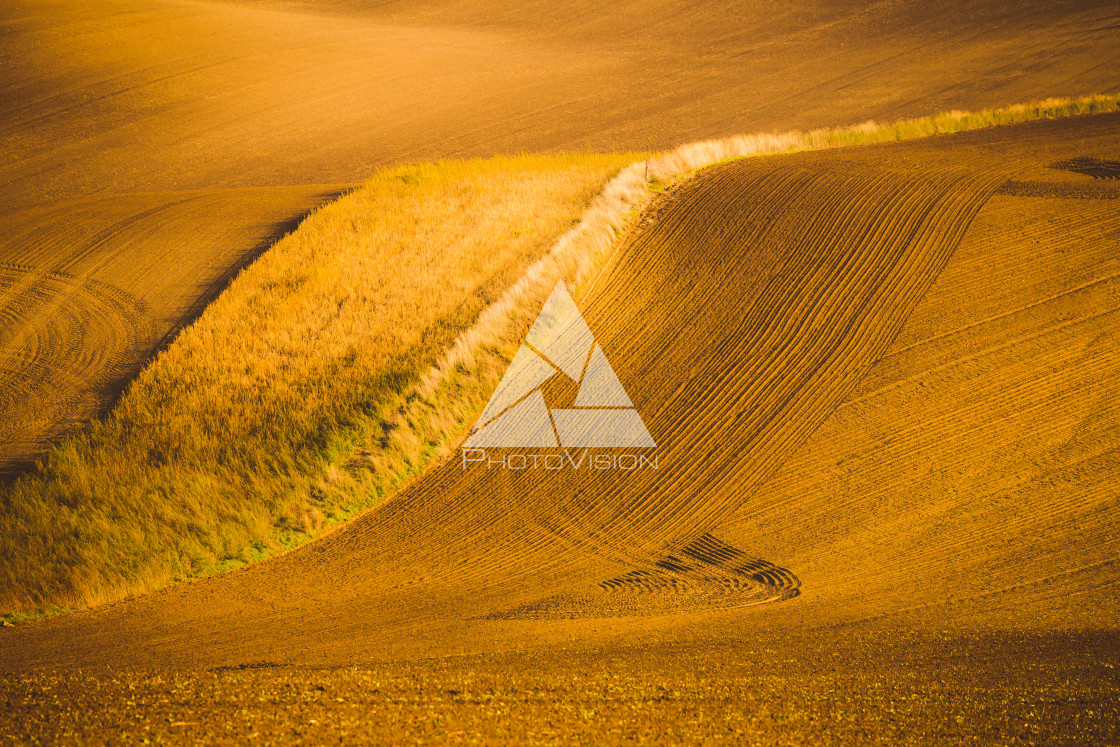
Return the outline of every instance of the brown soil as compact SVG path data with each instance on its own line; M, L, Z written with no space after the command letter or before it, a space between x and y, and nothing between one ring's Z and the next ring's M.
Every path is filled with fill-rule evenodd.
M855 633L830 631L819 634L745 634L737 639L676 644L640 643L397 662L364 668L320 669L279 667L266 661L193 673L168 671L68 672L0 676L0 740L19 743L324 744L712 744L743 745L1116 744L1120 737L1120 668L1117 635Z

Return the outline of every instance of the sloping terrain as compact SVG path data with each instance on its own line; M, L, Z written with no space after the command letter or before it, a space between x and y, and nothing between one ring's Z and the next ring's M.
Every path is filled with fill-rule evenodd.
M892 120L958 108L977 109L1039 98L1117 92L1116 7L1110 2L808 3L778 9L767 3L716 2L695 4L658 0L606 7L590 2L366 2L362 0L191 2L120 0L12 0L1 11L6 31L0 51L8 75L0 96L4 195L24 201L67 194L357 182L379 165L435 157L490 155L497 151L661 149L697 139L749 132L844 125L868 119Z
M0 476L27 465L45 442L73 429L111 403L148 357L217 296L235 272L260 253L275 237L294 227L293 219L338 195L342 187L312 186L287 188L132 194L76 198L12 210L0 216L0 363Z
M975 109L1045 96L1116 92L1116 9L1113 3L1014 3L992 0L941 7L927 3L803 4L777 9L768 4L647 2L604 9L591 3L370 3L359 0L210 2L114 0L12 0L1 7L0 206L3 305L0 470L21 466L48 441L97 413L178 324L211 297L214 286L323 198L322 184L353 184L384 164L440 156L569 150L643 150L736 132L846 124L870 118L892 119L958 107ZM114 269L86 277L63 268L92 250ZM104 334L76 319L106 319Z
M317 211L250 265L133 380L109 413L49 451L36 469L0 489L0 609L5 613L91 606L252 560L304 540L394 491L422 462L428 443L458 436L441 425L426 428L403 410L422 377L462 332L552 248L601 194L607 181L635 155L514 156L387 168L357 189ZM142 239L117 242L118 256L93 253L71 265L75 273L87 268L128 288L129 273L152 289L134 307L142 322L146 311L176 311L175 273L162 274L163 263L145 264L145 220L125 221ZM112 325L78 305L63 318L88 326L89 349L73 353L105 367L111 341L127 340L128 325ZM206 276L206 259L169 249L164 260L179 259L194 276ZM44 407L29 388L12 401L36 414ZM448 398L427 399L439 424L446 419ZM58 409L72 404L59 391L43 398ZM49 336L32 353L49 353ZM347 469L354 456L363 469ZM91 373L72 364L74 375ZM244 201L254 191L236 190Z
M630 640L738 640L752 630L812 631L860 624L891 628L1111 629L1115 616L1114 448L1120 432L1107 395L1116 376L1113 283L1117 241L1112 199L1042 198L998 194L1008 179L1078 186L1094 177L1051 166L1074 157L1107 159L1120 141L1120 116L1102 115L998 128L907 143L739 160L703 170L660 198L579 306L657 444L657 470L513 470L450 459L427 472L385 505L321 541L256 566L95 610L7 631L0 641L4 667L117 665L229 666L248 663L342 665L385 659Z
M954 136L952 149L933 148L924 143L891 148L894 163L944 163L944 155L1012 176L987 201L938 279L891 345L825 422L766 485L751 494L714 535L797 571L806 607L774 609L768 627L807 624L830 628L866 623L891 629L932 626L966 629L1110 630L1120 617L1115 595L1118 526L1115 514L1118 431L1115 341L1119 190L1109 180L1113 154L1120 152L1120 127L1113 116L1092 122L1048 122L1022 128L1030 137L1003 136L993 131ZM803 159L831 162L831 153Z
M1068 630L1114 628L1120 616L1116 592L1119 525L1115 512L1120 424L1116 393L1120 363L1116 355L1120 232L1119 189L1069 168L1070 161L1103 160L1120 150L1120 127L1113 117L1083 128L1076 122L1041 124L1030 142L963 135L961 145L972 142L1015 171L1013 187L991 196L949 263L889 349L806 444L764 488L748 499L721 535L733 542L752 538L756 549L798 569L808 594L832 610L831 621L870 619L896 627L934 620L953 627L1021 627Z

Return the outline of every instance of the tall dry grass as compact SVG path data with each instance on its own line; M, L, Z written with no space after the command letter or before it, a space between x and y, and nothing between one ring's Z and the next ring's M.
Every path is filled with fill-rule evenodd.
M0 492L0 612L87 605L247 561L314 536L323 526L376 503L461 438L493 390L544 298L560 277L584 291L589 277L658 190L705 166L732 158L908 139L1031 120L1120 110L1117 96L1043 102L975 113L953 112L891 124L735 137L687 145L640 162L636 155L537 157L431 164L385 170L355 193L321 209L254 263L134 382L113 412L51 450L37 471Z
M420 464L411 457L377 472L374 489L358 491L343 467L356 444L386 439L390 421L421 374L573 224L611 176L638 156L588 155L439 162L384 170L355 192L321 208L254 262L134 381L111 413L49 451L36 472L0 490L0 612L83 606L251 560L316 535L323 527L371 504Z

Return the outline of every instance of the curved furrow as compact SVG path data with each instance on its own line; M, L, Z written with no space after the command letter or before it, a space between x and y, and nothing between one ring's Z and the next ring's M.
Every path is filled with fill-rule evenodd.
M126 366L149 341L149 322L141 305L121 290L93 280L76 278L61 272L37 272L8 265L0 268L0 283L5 301L0 314L0 455L4 455L0 468L11 467L33 456L39 443L62 433L74 419L69 413L90 409L81 402L93 398L99 408L102 389L127 373Z
M105 409L146 360L186 323L195 318L235 272L301 215L338 193L339 187L308 186L91 196L0 214L0 254L7 258L0 265L0 362L5 384L0 396L6 428L0 442L0 472L16 473L59 436Z
M733 543L760 537L757 553L791 547L791 562L819 601L817 610L837 610L829 621L817 614L817 625L859 620L939 619L940 624L1102 626L1115 619L1114 568L1108 562L1116 556L1115 480L1120 450L1120 418L1114 393L1120 382L1120 293L1116 211L1100 200L1071 200L1069 195L999 191L979 215L962 246L901 331L896 342L822 429L719 531Z
M963 180L958 176L930 184L888 173L838 178L789 170L774 178L774 167L742 162L710 170L692 180L621 255L604 286L622 297L590 301L587 318L625 381L636 379L647 388L630 392L659 443L662 466L654 477L631 476L642 485L628 485L609 475L588 483L575 474L544 481L529 475L465 474L457 463L444 465L378 513L383 523L408 522L393 534L447 537L432 554L471 557L468 567L451 569L462 584L497 574L513 581L562 564L556 549L592 545L603 558L623 563L658 551L681 533L716 524L751 487L779 462L791 439L800 438L830 411L804 390L820 391L822 369L832 384L849 385L905 314L892 299L912 304L921 293L911 286L930 282L963 229L954 198ZM677 276L684 307L702 308L725 288L734 289L715 303L722 323L707 336L695 334L684 354L694 356L685 378L663 366L662 376L626 376L627 370L681 344L678 330L694 313L665 308L664 278ZM720 283L702 289L697 281L710 275L706 266L687 276L679 268L702 259L717 264L721 257L748 285ZM815 194L824 198L812 206L815 220L780 223L780 215L805 217L796 195ZM384 527L368 526L346 533L359 548L380 544L369 535ZM711 216L732 217L738 211L741 220L724 224L741 230L700 229L700 224L719 225ZM975 210L992 185L965 188ZM597 309L639 310L623 319L597 316ZM727 423L728 411L750 412L748 423ZM625 338L620 334L634 317L649 320ZM722 449L709 435L714 431L734 435ZM715 469L704 460L720 450L726 463ZM425 548L415 548L407 562L424 563ZM822 361L834 362L847 376L839 379ZM719 241L698 254L697 239ZM658 299L635 297L632 289L657 293ZM921 242L930 233L950 243ZM771 391L785 381L786 392L776 398ZM737 451L756 458L747 468ZM758 409L768 397L771 411Z
M742 551L717 539L708 533L676 550L678 555L666 554L646 566L602 581L584 590L547 597L489 614L486 619L502 620L525 619L566 619L584 617L612 617L740 608L791 599L799 594L800 582L792 572L761 559L751 559Z

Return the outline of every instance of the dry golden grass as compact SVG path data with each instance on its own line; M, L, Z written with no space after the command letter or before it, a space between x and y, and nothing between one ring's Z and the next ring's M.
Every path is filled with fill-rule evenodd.
M156 192L75 197L30 205L24 200L12 200L0 212L0 482L24 472L50 446L112 408L124 388L158 351L212 302L238 272L309 213L357 185L352 184Z
M6 611L90 604L251 559L317 533L323 526L373 502L415 466L405 459L376 474L377 491L359 494L335 483L340 463L357 440L383 438L387 416L401 406L401 394L461 332L575 221L608 177L635 155L502 158L401 167L382 172L357 191L321 209L241 274L212 306L136 379L112 413L50 451L36 472L3 489L5 531L0 542L0 607Z
M742 156L899 140L1043 118L1117 110L1116 96L1054 101L971 114L956 112L888 125L752 136L689 145L642 162L635 155L508 158L402 167L383 172L358 191L322 209L255 263L135 381L113 413L51 450L37 471L3 490L4 522L15 529L0 538L0 610L16 613L94 604L250 560L313 537L325 526L377 502L455 442L489 395L544 295L560 276L582 286L641 208L664 186L707 164Z

